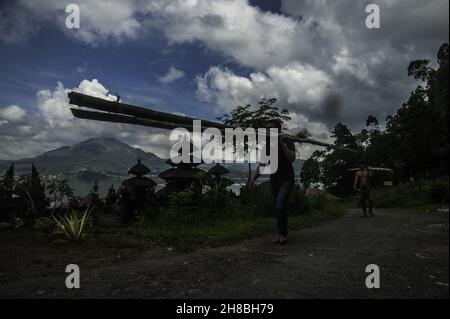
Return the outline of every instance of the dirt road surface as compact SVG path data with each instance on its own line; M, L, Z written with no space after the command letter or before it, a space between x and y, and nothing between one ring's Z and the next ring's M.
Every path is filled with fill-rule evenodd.
M230 246L215 248L207 248L187 253L179 253L165 247L158 249L128 246L116 247L98 242L86 242L82 244L45 244L32 238L18 239L15 232L0 233L0 297L49 298L85 297L106 298L126 298L130 297L147 298L449 298L449 222L448 213L395 210L376 210L374 218L361 218L358 210L349 210L344 217L321 225L291 233L289 245L282 246L271 243L271 235L240 242ZM65 266L72 263L80 265L80 289L67 289L65 285ZM365 284L367 274L365 270L368 264L377 264L380 269L380 289L368 289Z

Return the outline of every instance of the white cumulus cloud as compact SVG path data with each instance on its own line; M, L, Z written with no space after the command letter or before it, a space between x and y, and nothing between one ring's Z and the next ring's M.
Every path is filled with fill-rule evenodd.
M15 105L11 105L6 107L0 108L0 120L2 120L10 122L17 122L21 120L26 114L25 110L19 106Z
M168 84L173 82L185 76L185 72L176 68L172 66L173 67L170 67L168 71L165 75L158 78L159 81L164 84Z
M206 74L197 76L196 80L197 84L197 95L199 99L210 102L214 102L221 106L223 110L229 111L238 105L250 104L254 105L264 97L269 98L275 97L286 107L292 110L299 109L313 109L319 107L323 97L333 83L332 79L325 73L309 65L302 65L298 63L292 63L282 67L271 67L265 72L257 72L251 73L248 77L236 75L231 71L227 69L216 67L210 68Z
M254 67L258 69L264 69L271 65L282 65L296 58L312 54L311 40L313 41L312 35L308 31L311 26L309 20L300 21L287 16L263 11L249 4L248 0L225 0L203 1L158 0L149 2L142 10L152 14L150 22L152 26L162 30L171 43L185 43L200 41L210 48L224 53L244 65Z

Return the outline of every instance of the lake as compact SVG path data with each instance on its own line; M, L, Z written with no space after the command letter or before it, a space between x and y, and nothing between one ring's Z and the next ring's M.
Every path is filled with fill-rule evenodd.
M73 189L75 196L79 196L82 197L86 195L91 191L94 184L95 180L91 180L79 177L75 175L72 175L65 178L69 181L68 182L69 186ZM97 183L99 187L98 191L101 197L105 197L107 193L109 188L112 186L117 190L121 184L127 177L115 176L107 176L107 177L97 180ZM240 189L244 184L239 181L229 187L231 190L239 196ZM159 190L165 186L164 182L158 178L153 178L157 184L155 191Z

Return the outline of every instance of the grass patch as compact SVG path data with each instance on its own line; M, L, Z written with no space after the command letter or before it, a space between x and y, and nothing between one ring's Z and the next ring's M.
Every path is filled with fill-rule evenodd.
M129 231L158 245L184 251L192 250L202 247L215 247L276 232L276 220L273 215L270 185L266 183L247 189L243 189L239 197L216 190L204 194L200 201L196 200L189 201L189 196L183 193L173 197L171 203L157 211L144 211L136 224L129 227ZM319 223L334 219L344 214L347 203L341 201L329 200L323 195L306 196L305 192L297 184L293 190L288 210L289 220L289 230L295 230L310 227Z
M242 240L276 233L276 219L273 215L270 185L265 183L244 189L239 197L223 189L211 189L200 196L187 192L172 193L165 202L150 205L138 212L136 221L125 226L120 221L119 214L101 214L90 226L91 238L119 247L130 247L143 248L154 247L171 248L178 251L190 251L205 247L215 247L234 243ZM334 219L343 215L347 204L346 202L328 199L323 195L306 196L305 191L295 184L288 207L289 225L289 231L301 229Z
M184 216L184 218L175 218L170 220L157 218L147 218L142 220L132 227L130 227L130 231L160 246L172 247L174 249L184 251L188 251L204 247L215 247L233 243L242 240L256 237L268 234L275 233L276 227L276 219L272 217L228 216L219 219L215 216L209 217L200 214L196 216ZM329 209L325 210L319 210L308 214L289 216L289 230L296 230L308 227L337 218L343 215L344 211L340 205L336 203L327 203Z

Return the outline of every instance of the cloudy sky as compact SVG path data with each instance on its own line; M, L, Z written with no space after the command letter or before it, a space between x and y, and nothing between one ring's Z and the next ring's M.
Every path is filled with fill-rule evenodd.
M80 6L80 29L67 29L66 24L65 2L57 0L19 0L0 3L0 159L15 159L33 156L64 145L71 145L87 138L98 136L114 136L127 143L162 156L168 155L168 131L74 119L70 113L66 93L74 89L84 93L107 98L118 93L124 102L207 119L214 119L241 104L254 104L263 97L277 97L279 106L289 109L292 119L289 123L290 128L306 127L317 138L329 141L332 128L339 121L346 123L353 131L361 130L369 114L376 116L381 123L403 103L417 83L407 77L406 68L411 60L427 58L433 60L440 45L448 40L449 16L449 0L351 0L289 0L275 1L231 0L163 0L147 1L141 0L69 1ZM380 29L368 29L365 24L367 14L364 9L372 2L380 7ZM307 158L312 149L303 145L300 149L301 158Z

